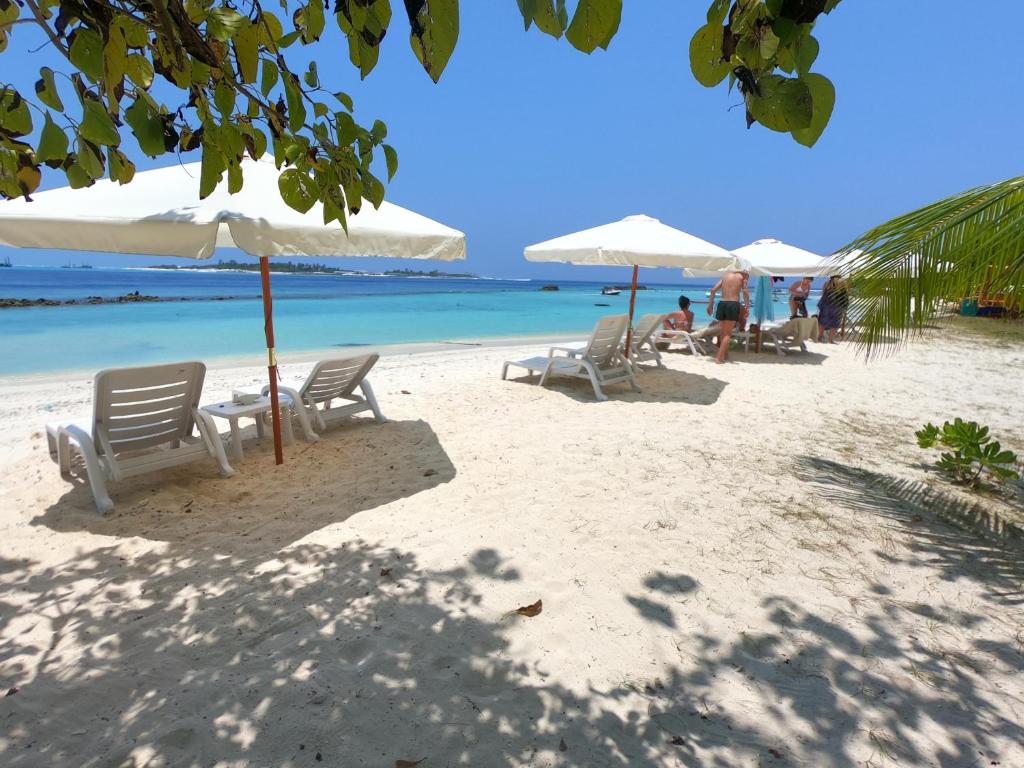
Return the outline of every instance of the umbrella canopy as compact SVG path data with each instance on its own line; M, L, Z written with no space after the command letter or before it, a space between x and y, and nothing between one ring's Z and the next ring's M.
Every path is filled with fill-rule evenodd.
M668 226L647 215L633 215L616 222L570 234L527 247L523 252L527 260L541 262L559 262L577 264L686 268L708 270L729 269L736 263L735 256L727 250L682 231Z
M613 265L632 266L633 270L629 308L629 329L626 342L627 355L631 345L632 325L639 267L669 267L687 269L714 270L735 268L739 260L727 250L682 231L666 225L654 218L644 215L633 215L616 222L581 231L529 246L523 250L526 260L541 262L558 262L582 265Z
M835 273L839 271L839 267L829 259L774 239L761 239L743 247L735 249L734 253L750 262L752 275L789 276L810 276Z
M47 248L206 259L219 247L233 247L260 258L261 274L276 462L283 463L269 264L271 256L368 256L452 260L466 257L465 234L386 201L377 210L368 204L347 220L347 233L337 221L324 226L320 202L304 215L283 203L278 186L279 171L267 156L258 161L243 159L244 187L232 196L223 182L204 201L198 198L200 162L139 172L128 186L102 180L86 190L58 189L33 194L33 201L15 200L0 202L0 245L27 248Z
M324 226L320 202L304 214L288 207L281 199L278 184L279 171L269 157L257 161L243 160L244 187L232 196L224 182L203 201L198 198L200 162L139 172L131 183L123 186L106 179L83 191L68 187L37 193L29 203L22 199L0 202L0 245L209 259L217 247L233 247L255 256L380 256L450 260L465 258L465 234L386 201L377 209L366 203L358 214L348 216L348 234L336 221Z

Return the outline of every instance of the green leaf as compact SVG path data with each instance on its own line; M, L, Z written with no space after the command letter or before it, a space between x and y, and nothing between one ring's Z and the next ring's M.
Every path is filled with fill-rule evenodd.
M273 51L283 34L283 27L276 15L270 12L262 11L258 17L256 26L259 31L259 45Z
M689 51L691 71L698 82L706 87L713 87L721 83L731 70L729 63L723 60L723 29L720 25L708 24L697 30L690 42Z
M143 98L139 98L125 111L124 116L134 135L143 153L151 157L159 156L165 152L165 147L163 123L159 117L148 105Z
M40 69L40 78L35 85L35 91L39 99L46 105L57 111L63 111L64 107L59 95L56 85L53 70L48 67L44 67Z
M375 120L370 132L371 137L375 143L380 143L387 135L387 128L385 123L379 119Z
M730 8L732 4L732 0L712 0L711 4L707 12L706 17L708 24L722 25L725 20Z
M114 123L106 109L101 102L89 99L84 102L84 114L79 128L79 132L81 136L97 145L116 146L120 145L120 136Z
M126 74L135 85L143 90L147 90L151 87L154 76L154 68L152 64L144 55L138 54L131 54L127 57L126 68Z
M9 88L2 88L0 92L0 129L10 136L15 137L28 135L32 130L32 120L27 103L16 90Z
M72 64L93 82L97 82L102 78L104 67L104 44L99 34L88 28L80 26L75 29L73 39L69 51L69 58Z
M49 111L45 116L45 120L36 151L36 160L40 162L57 161L62 161L67 157L69 144L67 136L61 128L52 120Z
M200 199L204 199L212 193L220 182L227 167L226 159L219 149L208 142L204 142L200 172Z
M115 149L108 150L109 172L110 179L121 185L130 183L134 177L137 168L131 160L119 150Z
M311 0L308 4L294 13L294 20L296 25L302 32L302 40L307 44L318 40L324 31L325 22L323 0Z
M104 161L99 148L94 145L87 140L79 139L79 150L76 157L76 161L87 174L93 179L101 178L104 174L105 168Z
M90 186L94 183L94 179L90 175L85 172L79 163L75 162L65 172L71 189L78 189Z
M557 39L565 32L565 28L561 22L557 11L552 0L527 0L525 4L531 20L539 30Z
M243 26L235 35L232 41L239 76L243 83L254 83L257 79L259 67L259 60L258 55L260 34L261 30L258 25L249 23Z
M812 98L808 85L802 80L774 75L767 75L758 81L759 94L747 94L748 108L753 118L769 129L784 132L789 132L807 128L811 124L812 110Z
M589 54L598 47L606 50L619 27L622 9L622 0L580 0L566 33L566 39L578 50Z
M459 19L458 0L406 0L405 4L411 28L410 43L416 57L434 82L438 82L450 58L458 38L459 30Z
M792 134L795 140L808 147L813 146L823 133L831 117L835 101L835 88L829 79L819 74L812 73L799 78L808 88L812 101L812 113L810 123L806 128L793 130Z
M231 40L247 20L239 12L227 7L221 6L207 11L206 20L206 29L208 34L215 39L224 42Z
M392 180L397 172L398 168L398 155L396 150L391 146L385 143L382 148L385 156L388 175L388 181Z
M232 161L228 163L227 171L228 175L228 190L230 194L235 194L241 190L243 186L243 174L239 163Z
M222 81L216 88L214 92L214 103L223 118L227 119L233 114L236 101L236 94L235 90Z
M315 61L311 61L307 70L304 76L305 83L311 88L315 88L319 87L319 80L317 70L317 66Z
M293 167L284 171L279 177L278 187L283 200L290 207L302 213L308 212L317 201L317 190L315 182L305 173Z
M260 89L263 96L268 96L278 82L279 76L279 69L273 61L264 60L262 66L262 72Z
M332 95L351 113L354 109L353 99L348 94L341 92L337 92Z
M804 35L800 40L799 44L794 54L794 63L798 75L806 75L817 58L819 51L819 45L816 39L810 35Z
M771 60L776 54L778 50L780 41L770 27L762 27L759 45L759 52L762 59Z
M297 132L301 130L305 123L306 113L303 101L301 88L295 76L289 73L284 76L284 84L288 113L289 127L292 132Z
M371 202L374 207L378 209L383 201L385 192L383 183L371 174L364 172L362 175L363 193L363 197Z

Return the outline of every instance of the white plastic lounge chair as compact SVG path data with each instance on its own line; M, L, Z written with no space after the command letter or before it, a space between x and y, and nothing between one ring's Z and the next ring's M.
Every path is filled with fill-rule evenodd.
M655 335L661 330L667 314L660 314L650 313L642 316L634 327L631 342L631 362L636 363L654 361L659 368L665 368L661 354L655 344Z
M688 347L693 356L700 356L706 354L704 346L705 338L701 330L690 332L690 331L668 329L662 328L655 333L651 343L658 344L665 344L670 347L674 344L678 344L682 346Z
M309 422L310 415L321 433L328 427L328 421L335 421L362 411L371 410L379 423L386 422L366 376L380 357L377 353L362 356L321 361L317 363L305 381L292 386L286 384L279 386L279 392L298 405L294 408L307 440L314 441L318 439ZM344 400L345 404L332 407L333 400ZM269 393L269 387L264 387L263 394ZM362 392L361 396L354 391L358 388Z
M811 338L817 338L818 327L816 318L793 318L781 324L762 328L762 342L773 343L778 356L784 356L787 350L808 352L805 341Z
M547 357L535 357L517 361L505 361L502 370L502 380L506 378L508 367L515 366L541 373L540 386L545 385L552 374L587 379L591 382L597 400L608 400L602 388L621 382L628 382L635 391L640 391L630 364L625 358L621 348L628 321L626 315L605 317L598 321L588 343L582 348L552 347Z
M210 416L200 411L199 404L206 368L202 362L184 362L162 365L104 370L95 375L92 422L56 422L45 425L49 451L64 477L71 477L75 455L82 459L97 508L101 515L114 507L106 483L211 457L216 460L224 477L235 474L227 461L220 436ZM193 427L198 427L199 437L193 434Z

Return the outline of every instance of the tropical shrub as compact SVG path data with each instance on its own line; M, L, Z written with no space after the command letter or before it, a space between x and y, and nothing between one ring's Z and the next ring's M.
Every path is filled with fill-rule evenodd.
M951 449L942 453L936 465L941 471L951 476L956 483L976 487L983 474L1000 483L1012 479L1019 479L1020 475L1014 468L1017 462L1017 455L1011 451L1002 449L1000 443L992 439L987 426L981 426L975 421L966 422L959 417L953 422L945 422L941 428L931 423L926 424L923 428L915 433L919 447L926 449L943 447Z

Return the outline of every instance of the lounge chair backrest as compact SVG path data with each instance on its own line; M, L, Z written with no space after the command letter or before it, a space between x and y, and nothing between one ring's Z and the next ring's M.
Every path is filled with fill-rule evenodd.
M349 397L380 357L377 353L363 356L321 361L313 369L299 393L303 400L321 403L335 399Z
M628 322L628 317L624 315L602 317L596 325L583 355L600 368L608 367L617 362L620 354L619 350Z
M637 347L642 346L656 331L660 329L666 316L665 314L649 313L642 316L635 325L632 342Z
M119 454L182 441L191 435L194 425L194 414L201 396L206 368L203 363L194 361L150 366L103 370L96 375L94 385L94 418L93 439L97 452L113 457Z

